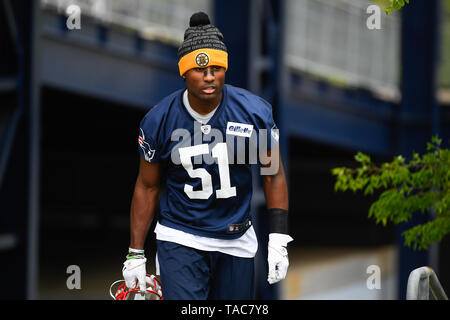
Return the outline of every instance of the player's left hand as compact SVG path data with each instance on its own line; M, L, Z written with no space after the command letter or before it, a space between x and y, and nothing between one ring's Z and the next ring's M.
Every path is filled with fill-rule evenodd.
M268 254L268 279L269 284L273 284L285 279L287 272L289 264L287 248L286 249L287 243L293 240L290 236L286 234L276 233L269 233Z

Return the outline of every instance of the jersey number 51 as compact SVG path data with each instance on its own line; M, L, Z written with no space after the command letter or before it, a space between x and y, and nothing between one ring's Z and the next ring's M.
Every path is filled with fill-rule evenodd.
M192 157L209 153L209 149L208 144L202 144L188 147L180 148L179 151L181 163L191 178L201 178L202 188L203 189L194 191L192 186L188 184L185 184L184 191L190 199L207 199L213 194L213 188L211 175L203 168L194 169L191 159ZM231 187L229 168L227 145L223 143L218 143L211 149L212 157L217 159L218 168L219 170L220 188L216 190L216 198L227 198L236 196L236 187Z

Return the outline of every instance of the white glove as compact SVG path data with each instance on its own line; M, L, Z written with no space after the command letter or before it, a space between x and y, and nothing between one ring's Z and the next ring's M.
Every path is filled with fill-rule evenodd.
M286 247L289 242L293 240L293 238L286 234L276 233L269 233L268 252L268 280L269 284L273 284L281 280L285 279L287 271L289 265L288 254Z
M124 266L122 270L123 277L125 281L126 285L129 289L134 289L137 279L139 286L140 292L145 292L146 288L146 258L142 256L143 257L128 259L124 262Z

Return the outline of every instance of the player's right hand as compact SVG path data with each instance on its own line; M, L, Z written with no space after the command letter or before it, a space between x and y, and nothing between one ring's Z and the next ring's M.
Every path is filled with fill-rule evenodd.
M146 288L146 258L142 255L138 256L132 257L127 257L127 260L124 262L122 272L126 285L130 289L134 289L136 285L136 280L138 283L140 291L145 292Z

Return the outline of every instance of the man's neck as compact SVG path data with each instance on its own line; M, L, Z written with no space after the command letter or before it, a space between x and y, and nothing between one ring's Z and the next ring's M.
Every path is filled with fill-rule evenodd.
M192 109L201 115L205 115L208 114L216 108L220 103L222 96L222 92L218 98L219 99L209 100L202 100L197 98L191 94L188 89L188 97L189 103Z

